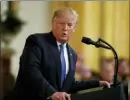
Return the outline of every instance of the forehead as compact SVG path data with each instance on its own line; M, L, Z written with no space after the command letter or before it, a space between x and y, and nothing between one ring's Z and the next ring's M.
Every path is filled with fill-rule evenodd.
M69 12L62 12L57 16L56 16L54 20L62 22L62 21L65 22L72 23L76 23L77 19L77 17L71 13Z

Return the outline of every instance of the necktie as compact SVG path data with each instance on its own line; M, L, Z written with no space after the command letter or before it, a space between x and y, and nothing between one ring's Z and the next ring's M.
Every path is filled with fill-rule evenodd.
M62 65L61 68L61 88L66 77L66 64L64 54L64 48L62 43L60 46L60 53L61 65Z

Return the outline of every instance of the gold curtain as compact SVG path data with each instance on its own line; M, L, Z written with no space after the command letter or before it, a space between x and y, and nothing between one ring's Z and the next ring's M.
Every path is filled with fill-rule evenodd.
M82 43L81 44L81 40L83 36L92 38L92 39L96 41L99 37L106 41L114 47L120 59L121 57L129 59L129 34L129 29L130 15L129 17L130 9L130 2L128 1L83 1L58 1L56 2L51 2L52 12L56 9L58 8L68 6L66 7L71 7L76 10L79 15L79 20L77 28L72 38L69 42L76 51L80 53L84 54L85 58L85 64L91 67L91 69L95 71L99 71L99 63L101 58L112 58L113 56L112 52L108 50L102 49L98 49L93 46L89 46Z

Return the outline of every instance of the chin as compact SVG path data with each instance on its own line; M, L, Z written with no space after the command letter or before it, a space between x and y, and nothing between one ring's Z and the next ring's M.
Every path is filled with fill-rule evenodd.
M68 42L65 40L60 41L63 43L64 43Z
M68 41L68 39L61 39L62 40L60 41L64 43Z

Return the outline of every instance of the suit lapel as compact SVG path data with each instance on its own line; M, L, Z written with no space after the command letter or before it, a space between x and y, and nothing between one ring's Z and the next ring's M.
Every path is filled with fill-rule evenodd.
M52 33L51 33L48 38L49 38L50 46L50 47L52 51L54 56L55 64L54 66L56 66L56 71L58 72L56 72L58 79L59 80L56 80L57 83L60 89L61 75L61 68L60 55L57 44L56 40Z
M70 84L67 84L72 82L70 81L73 81L74 74L73 76L74 70L74 62L73 55L72 51L68 45L67 46L68 53L69 65L69 71L66 77L66 79L63 85L62 91L64 91L68 90L69 86L68 85Z
M58 48L53 48L54 59L55 61L55 66L58 68L56 68L58 80L58 85L60 88L61 78L61 68L60 55Z

